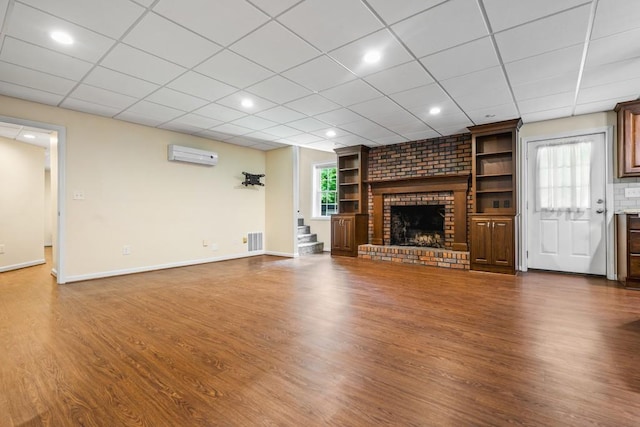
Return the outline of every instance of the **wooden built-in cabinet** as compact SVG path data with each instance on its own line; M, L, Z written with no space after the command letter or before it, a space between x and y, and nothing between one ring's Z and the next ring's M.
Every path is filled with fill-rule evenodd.
M472 189L473 211L470 234L471 269L515 274L515 217L517 212L516 181L516 150L517 132L522 123L520 119L475 126L468 128L472 134Z
M473 216L471 219L471 268L475 270L479 270L511 274L515 274L514 239L514 218L511 216Z
M331 221L331 254L339 256L349 256L356 257L358 254L358 245L363 244L367 242L368 228L368 215L364 214L337 214L332 216Z
M369 148L362 145L351 147L346 147L335 150L337 157L338 214L332 216L331 227L331 255L350 256L357 256L358 245L368 243L368 193L365 182L368 174L368 156Z
M617 270L618 280L622 281L627 288L640 289L640 218L638 214L616 214L617 240L618 247L617 252L618 263Z
M618 116L617 142L618 146L618 177L640 177L640 100L618 103L615 108Z

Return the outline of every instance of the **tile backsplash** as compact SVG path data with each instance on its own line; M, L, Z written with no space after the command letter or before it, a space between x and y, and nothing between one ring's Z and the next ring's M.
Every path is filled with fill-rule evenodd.
M627 178L621 179L615 178L613 186L614 188L614 207L616 212L626 209L640 209L640 197L629 198L625 197L625 188L640 188L640 178Z

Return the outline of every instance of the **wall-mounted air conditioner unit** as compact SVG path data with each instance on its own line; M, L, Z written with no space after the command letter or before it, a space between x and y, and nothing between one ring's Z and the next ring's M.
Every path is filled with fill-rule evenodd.
M168 161L176 161L200 164L210 166L215 166L218 162L218 154L214 152L193 148L171 144L168 147Z

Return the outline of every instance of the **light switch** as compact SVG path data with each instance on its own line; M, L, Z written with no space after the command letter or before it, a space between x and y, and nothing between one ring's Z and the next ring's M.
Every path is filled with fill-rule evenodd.
M626 188L625 189L625 197L628 198L639 198L640 196L640 187L628 187Z

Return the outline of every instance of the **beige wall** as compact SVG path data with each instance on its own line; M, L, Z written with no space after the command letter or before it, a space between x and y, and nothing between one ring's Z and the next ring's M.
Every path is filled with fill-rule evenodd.
M265 190L250 190L241 185L242 171L265 172L265 152L186 135L6 97L0 97L0 115L48 123L66 127L66 193L62 196L66 207L66 274L70 281L88 278L248 255L247 248L242 239L248 232L265 230ZM213 167L167 162L167 145L172 143L215 151L219 154L219 164ZM84 193L84 200L71 200L74 192ZM131 255L122 255L124 245L131 246ZM203 240L214 245L205 247Z
M313 218L313 197L314 165L332 162L336 162L336 154L331 152L327 152L303 148L299 149L299 207L300 215L305 219L305 224L311 226L311 232L318 234L318 241L324 242L324 251L330 251L331 236L330 233L330 219Z
M539 136L544 136L597 128L616 125L616 112L604 112L602 113L597 113L552 120L524 124L521 128L519 134L521 139Z
M296 218L294 214L295 205L294 183L295 175L296 147L284 147L266 152L266 175L265 179L266 197L266 215L268 219L265 240L267 253L285 256L293 256L298 252L295 243L295 234Z
M44 173L44 242L45 246L52 246L52 234L54 214L52 201L51 182L51 170L45 170Z
M16 268L43 263L44 259L44 149L36 146L7 139L0 137L0 245L4 245L4 253L0 255L0 272Z

